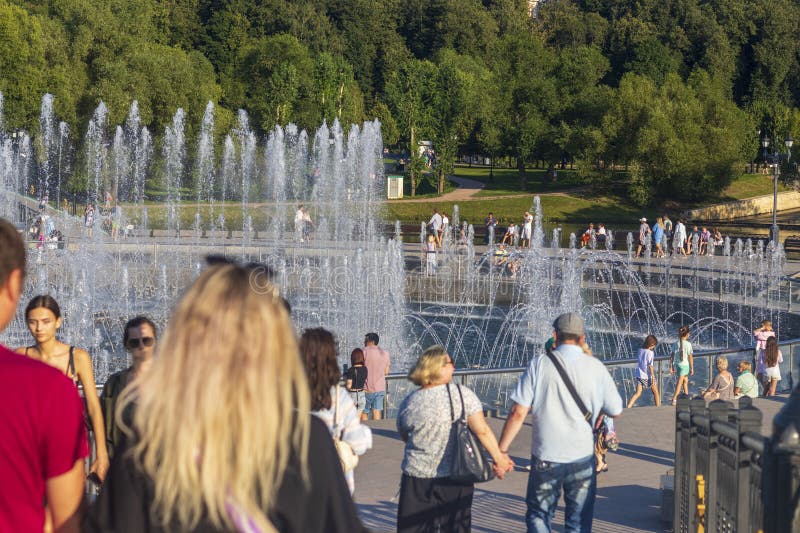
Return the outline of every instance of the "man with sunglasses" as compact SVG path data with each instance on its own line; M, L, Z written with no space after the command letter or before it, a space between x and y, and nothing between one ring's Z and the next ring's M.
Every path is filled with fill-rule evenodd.
M115 413L117 401L121 393L134 378L148 370L153 358L157 336L157 329L155 325L149 318L142 316L137 316L126 323L123 336L123 343L125 347L131 354L132 364L129 368L111 375L106 382L100 398L104 413L108 454L110 459L113 457L114 451L122 442L124 435L115 420Z

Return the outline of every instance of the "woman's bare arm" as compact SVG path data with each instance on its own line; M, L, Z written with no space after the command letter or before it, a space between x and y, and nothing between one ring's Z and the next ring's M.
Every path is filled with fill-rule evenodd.
M76 349L74 353L75 369L78 377L83 387L86 400L88 413L91 421L92 429L95 435L95 442L97 454L97 459L90 469L96 473L100 479L104 480L109 464L108 454L106 445L104 421L95 382L90 356L85 350Z

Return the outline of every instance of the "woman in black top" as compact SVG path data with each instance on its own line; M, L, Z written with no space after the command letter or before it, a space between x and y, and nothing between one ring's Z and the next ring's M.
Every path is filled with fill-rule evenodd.
M347 370L345 386L350 393L357 410L361 411L361 420L367 420L368 416L364 414L363 410L365 406L365 396L364 387L368 371L365 362L364 354L362 349L356 348L351 353L351 367Z
M290 317L276 288L268 282L250 283L256 267L227 264L214 264L199 277L178 304L160 343L152 367L122 392L116 414L127 436L98 498L85 521L84 531L147 532L196 532L309 533L363 531L327 427L310 414L310 394ZM132 419L118 417L134 404Z

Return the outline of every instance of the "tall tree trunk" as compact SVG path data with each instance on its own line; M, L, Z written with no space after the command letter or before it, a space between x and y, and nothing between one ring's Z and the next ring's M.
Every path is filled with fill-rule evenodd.
M516 158L517 166L520 182L520 187L523 192L527 189L527 176L526 172L524 159L521 155L517 154Z
M438 177L438 187L437 187L439 195L443 194L444 190L444 169L440 167L438 171L439 176Z

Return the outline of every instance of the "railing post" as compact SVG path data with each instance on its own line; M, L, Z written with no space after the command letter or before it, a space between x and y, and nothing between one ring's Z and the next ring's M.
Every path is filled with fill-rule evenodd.
M760 434L762 421L762 412L752 405L752 399L746 396L739 399L739 411L734 411L733 415L737 428L738 439L736 443L736 455L737 459L735 477L737 486L736 511L736 531L749 531L751 523L751 516L752 488L750 479L752 451L742 444L742 435L749 432Z
M800 510L795 496L800 488L800 387L793 390L789 400L773 419L773 433L765 450L762 489L762 499L764 506L764 529L767 533L798 530L800 526Z
M717 400L712 402L707 409L709 419L708 442L708 450L706 480L706 488L705 501L708 503L705 515L705 530L710 531L717 531L718 494L719 488L717 480L718 478L718 440L720 437L719 433L715 430L715 423L728 423L728 415L730 404L724 401ZM728 490L733 490L733 487L728 487Z
M697 435L696 426L692 423L691 416L698 413L698 409L705 409L705 403L702 399L698 400L691 400L685 395L681 395L678 399L676 411L675 464L675 478L674 483L675 505L673 517L673 527L675 532L686 533L696 531L695 516L695 507L697 496L695 479L696 475L696 441Z

